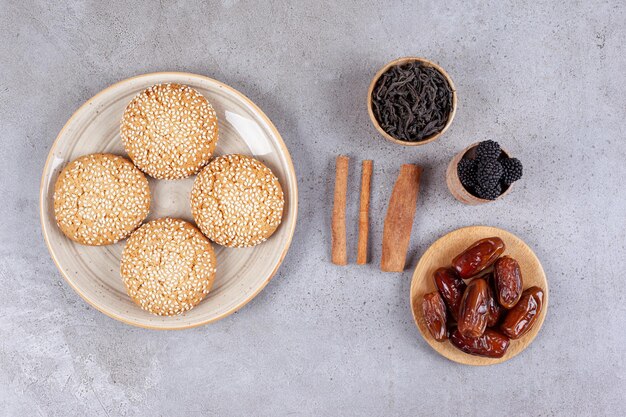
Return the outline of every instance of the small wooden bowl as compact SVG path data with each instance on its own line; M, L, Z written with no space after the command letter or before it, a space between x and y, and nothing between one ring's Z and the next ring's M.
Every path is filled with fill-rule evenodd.
M457 109L457 96L455 87L451 78L447 72L437 64L424 58L416 57L405 57L391 61L378 71L372 80L368 89L367 102L369 116L373 125L384 138L394 143L406 146L417 146L426 144L434 141L446 132L453 120ZM380 77L388 70L394 66L405 64L410 62L419 62L425 66L433 67L443 75L451 90L452 94L452 107L447 122L442 130L427 137L423 140L414 142L404 141L393 137L383 130L373 112L372 101L372 94L375 86Z
M455 156L450 162L447 168L446 175L446 182L449 190L454 197L459 201L465 204L472 205L476 205L483 204L499 200L506 195L510 193L513 185L510 185L494 200L483 199L476 196L469 192L462 184L458 175L458 164L463 157L467 155L472 158L476 147L481 142L476 142L466 148L457 154ZM510 154L506 150L502 149L503 154L510 158Z
M549 292L547 278L539 260L530 247L519 238L507 231L498 228L486 226L472 226L459 229L445 235L430 246L421 258L414 272L410 290L410 304L415 322L426 342L441 355L453 361L468 365L489 365L496 364L509 360L527 348L540 331L548 310ZM437 290L435 285L433 276L436 269L450 265L451 260L477 240L493 236L499 237L504 241L506 248L504 254L510 256L518 261L522 273L524 289L534 286L538 286L544 290L543 306L537 321L527 334L516 340L511 340L510 345L505 355L501 358L494 359L466 354L452 345L450 341L438 342L434 339L427 328L423 318L422 307L423 295Z

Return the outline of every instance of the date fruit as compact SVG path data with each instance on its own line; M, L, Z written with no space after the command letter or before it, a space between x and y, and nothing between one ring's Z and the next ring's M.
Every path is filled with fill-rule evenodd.
M445 302L453 319L457 320L461 302L466 286L465 282L459 278L454 269L450 268L438 268L434 274L434 280L438 290Z
M522 293L523 283L521 271L518 263L515 259L505 256L498 259L494 265L494 282L496 294L498 301L504 308L509 309L513 308L520 299Z
M450 339L453 345L462 351L469 354L493 358L501 358L506 352L509 346L510 342L508 337L492 329L486 329L482 336L475 338L470 338L463 336L457 328L452 333Z
M488 284L488 304L487 323L487 327L492 327L496 326L498 322L502 315L503 309L497 301L493 285L493 277L491 273L486 279Z
M475 338L481 336L486 329L488 316L488 304L489 298L487 282L483 278L478 278L471 281L468 285L464 293L459 311L458 322L458 331L465 337Z
M491 237L477 241L452 260L452 265L462 279L469 279L492 265L505 250L505 244L499 237Z
M444 301L439 293L435 291L436 292L429 293L425 295L422 304L422 309L425 323L431 334L437 341L443 341L447 339L446 316L446 308Z
M512 339L517 339L524 335L532 328L540 314L543 302L543 290L535 286L524 291L519 301L512 309L508 311L500 328L504 334Z

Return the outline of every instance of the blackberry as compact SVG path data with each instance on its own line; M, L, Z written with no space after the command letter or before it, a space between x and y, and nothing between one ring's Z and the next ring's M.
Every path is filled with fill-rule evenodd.
M521 178L523 174L523 168L521 162L516 158L506 158L501 161L502 166L504 170L502 178L502 182L506 185L510 185Z
M475 187L475 193L478 197L489 200L494 200L500 196L502 192L502 188L499 182L492 188L488 187L484 187L479 184Z
M499 161L489 159L491 160L482 160L478 162L476 170L476 187L480 186L483 190L494 189L501 179L504 173L504 169Z
M501 150L500 145L496 142L492 140L487 140L479 143L476 148L476 160L494 160L498 158L501 154Z
M470 189L474 187L476 183L476 162L475 160L463 158L459 162L457 167L458 173L459 178L462 184L466 189Z

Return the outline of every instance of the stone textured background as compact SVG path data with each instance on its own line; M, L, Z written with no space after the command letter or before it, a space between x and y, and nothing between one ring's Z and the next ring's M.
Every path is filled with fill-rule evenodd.
M0 415L103 416L454 415L626 415L626 343L624 273L626 269L626 148L624 121L626 114L626 6L622 1L412 2L225 1L218 3L127 1L0 1L0 122L1 130L0 233ZM291 249L278 275L252 303L221 322L188 331L158 332L125 326L88 307L63 280L50 259L40 231L38 205L40 175L49 147L67 119L85 100L112 83L137 74L166 70L187 71L211 76L244 92L268 114L284 137L296 165L300 190L299 222ZM505 228L525 239L542 261L550 281L550 310L542 331L529 350L505 364L488 368L462 367L439 356L422 340L410 314L408 295L411 272L385 275L378 270L383 214L400 163L419 163L426 168L411 245L411 266L436 238L462 225L487 224ZM364 102L370 78L387 61L405 55L425 56L441 64L453 76L459 95L458 114L449 132L439 141L413 150L382 141L369 122ZM468 143L495 138L524 162L526 176L504 200L481 207L467 207L455 201L445 187L444 174L447 161ZM373 263L362 267L354 265L359 168L351 171L348 213L351 265L337 268L329 263L329 232L333 160L338 153L375 161L372 203Z

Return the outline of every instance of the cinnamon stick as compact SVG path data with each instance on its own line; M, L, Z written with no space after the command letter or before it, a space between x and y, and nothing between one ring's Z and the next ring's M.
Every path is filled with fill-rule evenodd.
M410 236L416 209L420 178L422 171L421 167L411 164L402 165L391 195L384 224L382 249L381 270L388 272L401 272L405 269L406 256L410 240Z
M367 263L368 248L369 220L370 190L371 186L371 178L373 166L373 160L362 160L361 185L360 199L359 220L359 229L357 255L357 264L361 265Z
M346 212L347 190L347 184L349 164L349 158L345 156L337 156L336 161L335 186L334 193L334 202L332 218L331 243L331 259L333 264L340 265L347 265L346 232Z

